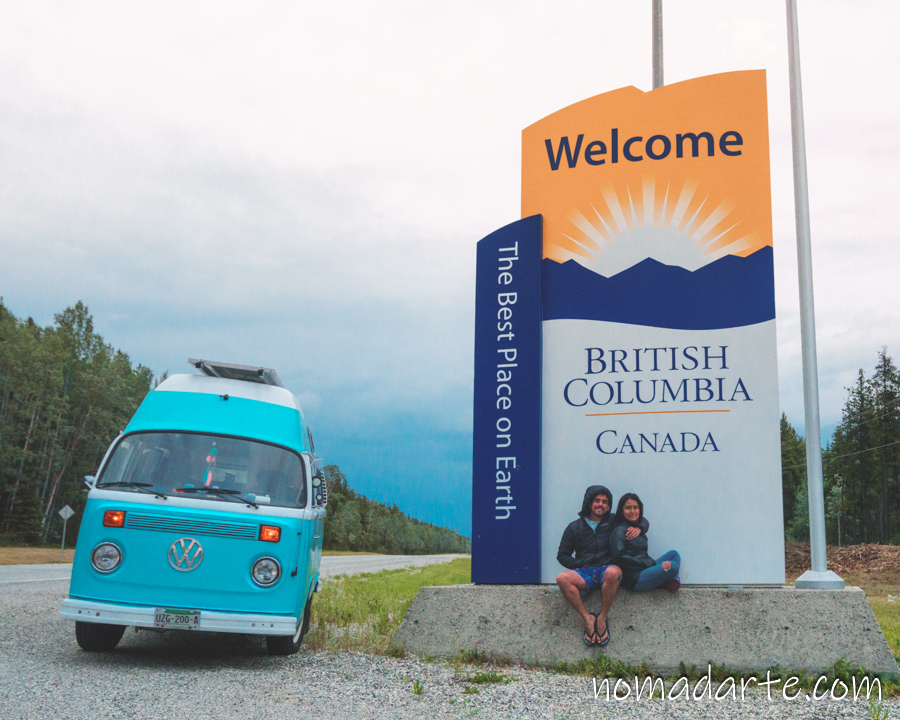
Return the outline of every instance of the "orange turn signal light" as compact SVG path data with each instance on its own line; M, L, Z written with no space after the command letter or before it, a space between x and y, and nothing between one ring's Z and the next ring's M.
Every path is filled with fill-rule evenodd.
M113 510L109 510L104 513L103 526L108 527L123 527L125 519L125 511Z
M277 526L260 525L259 540L263 541L276 543L279 542L281 533L281 528Z

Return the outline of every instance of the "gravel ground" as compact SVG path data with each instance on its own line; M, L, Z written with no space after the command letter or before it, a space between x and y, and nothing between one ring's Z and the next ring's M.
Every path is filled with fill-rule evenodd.
M497 668L513 682L478 686L478 694L465 694L466 678L485 669L465 665L429 664L412 659L400 660L367 655L300 652L291 658L266 657L264 640L251 637L193 633L127 632L116 652L89 655L76 646L73 623L59 618L60 602L67 590L67 582L49 581L4 585L0 590L0 714L3 720L137 718L144 720L259 718L328 718L362 720L369 718L596 718L793 718L870 718L865 701L768 700L758 692L744 700L608 701L594 698L593 680L518 668ZM900 702L885 702L889 717L900 719ZM415 680L421 684L422 694L413 693Z

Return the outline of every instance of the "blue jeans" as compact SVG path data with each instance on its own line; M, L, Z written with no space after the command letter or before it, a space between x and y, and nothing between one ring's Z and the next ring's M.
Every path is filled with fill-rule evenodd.
M656 588L665 581L673 579L677 577L679 573L680 563L680 557L677 551L671 550L657 559L655 566L646 569L641 572L633 589L636 592L646 591ZM662 563L667 561L672 564L668 571L663 569Z

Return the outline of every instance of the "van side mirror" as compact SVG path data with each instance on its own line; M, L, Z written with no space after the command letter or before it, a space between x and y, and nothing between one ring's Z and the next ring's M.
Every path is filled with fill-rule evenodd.
M86 475L84 478L84 483L87 487L88 490L92 489L96 480L95 476Z

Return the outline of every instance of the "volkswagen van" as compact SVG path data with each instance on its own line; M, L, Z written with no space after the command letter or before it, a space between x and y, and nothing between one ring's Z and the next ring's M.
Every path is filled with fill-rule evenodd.
M149 393L121 435L114 440L94 477L85 478L89 491L76 547L69 597L62 604L61 617L75 621L75 636L82 650L105 651L114 649L128 626L143 629L243 633L265 636L269 654L284 655L296 653L309 626L313 594L318 588L327 492L324 476L298 400L283 385L273 369L189 359L200 374L171 376Z

